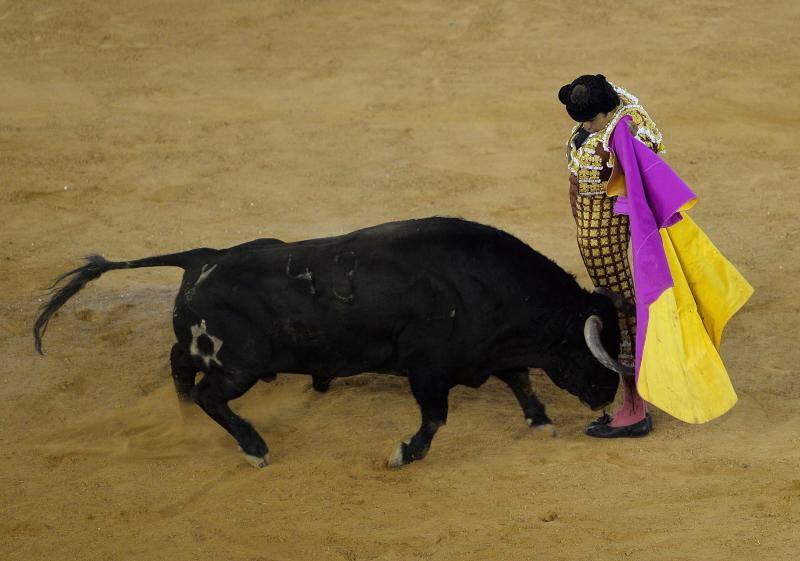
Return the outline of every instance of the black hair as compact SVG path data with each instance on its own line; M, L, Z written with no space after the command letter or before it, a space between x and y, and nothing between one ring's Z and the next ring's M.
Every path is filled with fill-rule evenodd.
M602 74L596 75L583 75L560 88L558 95L559 100L565 105L568 113L575 121L582 122L589 121L600 113L608 113L620 103L620 98L618 94Z

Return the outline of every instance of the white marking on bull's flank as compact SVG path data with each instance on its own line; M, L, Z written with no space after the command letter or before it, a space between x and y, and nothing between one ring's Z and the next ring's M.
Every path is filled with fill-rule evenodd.
M310 294L315 295L316 293L312 272L306 267L304 272L299 274L295 275L291 273L291 266L293 257L290 253L287 263L285 272L287 276L292 279L298 279L307 281L309 285Z
M196 287L200 285L211 273L217 266L217 264L214 265L207 270L205 269L209 266L206 264L204 264L201 269L200 275L198 277L194 285Z
M208 333L204 318L198 325L190 326L192 337L192 341L190 345L190 353L194 356L200 357L207 369L213 361L216 365L223 366L217 355L223 344L222 340ZM205 355L199 351L198 340L201 335L207 337L212 343L213 352L209 355Z
M332 289L332 293L336 299L345 303L352 303L354 300L354 295L352 294L345 296L343 296L337 292L336 288Z

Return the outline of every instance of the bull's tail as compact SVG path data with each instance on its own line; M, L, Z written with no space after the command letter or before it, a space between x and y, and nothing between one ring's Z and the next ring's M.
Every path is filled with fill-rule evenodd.
M186 269L204 262L220 253L218 250L202 248L185 252L166 255L149 257L132 261L112 262L99 255L91 255L86 258L87 263L56 278L49 288L52 295L49 300L40 307L39 312L33 327L36 351L42 355L42 338L52 317L63 305L89 282L98 278L107 271L118 269L127 269L147 267L168 266L180 267ZM63 281L67 281L62 287L58 287Z

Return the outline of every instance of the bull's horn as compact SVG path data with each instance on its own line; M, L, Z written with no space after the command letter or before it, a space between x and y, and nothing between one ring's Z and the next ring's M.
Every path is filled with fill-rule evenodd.
M586 319L584 327L584 338L589 349L595 358L605 367L622 375L632 376L636 372L633 368L622 365L611 357L603 345L600 336L603 328L603 324L601 318L595 314Z

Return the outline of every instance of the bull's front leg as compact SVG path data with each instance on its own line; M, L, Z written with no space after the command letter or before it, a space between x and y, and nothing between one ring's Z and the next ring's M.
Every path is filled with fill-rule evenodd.
M495 373L494 375L508 385L514 394L523 410L526 421L530 427L547 432L553 436L557 436L557 432L551 421L545 412L545 408L534 393L531 386L529 375L527 370L520 370Z
M422 419L420 428L410 440L400 443L388 461L388 467L398 467L424 458L430 448L432 440L438 429L446 423L448 411L448 397L451 386L447 381L446 377L438 373L426 371L412 374L409 378L412 392L420 407Z

